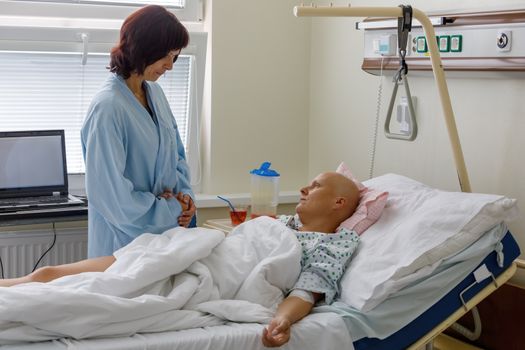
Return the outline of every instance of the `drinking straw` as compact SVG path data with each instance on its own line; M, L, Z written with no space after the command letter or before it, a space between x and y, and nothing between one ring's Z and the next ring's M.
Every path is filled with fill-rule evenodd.
M226 202L229 206L234 213L235 211L235 209L232 203L227 199L221 196L217 195L218 198Z
M241 219L238 213L235 209L232 203L227 199L221 196L217 195L218 198L224 201L228 204L232 211L239 221L241 221Z

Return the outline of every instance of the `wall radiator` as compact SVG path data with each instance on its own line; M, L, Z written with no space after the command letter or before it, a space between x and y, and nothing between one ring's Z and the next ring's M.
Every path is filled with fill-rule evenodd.
M51 245L53 241L53 229L39 229L4 232L0 232L0 256L3 267L4 278L20 277L31 272L39 259L42 255ZM39 267L47 265L57 265L76 261L86 259L87 253L87 227L80 227L78 228L57 228L56 231L57 238L54 246L45 256L38 265Z

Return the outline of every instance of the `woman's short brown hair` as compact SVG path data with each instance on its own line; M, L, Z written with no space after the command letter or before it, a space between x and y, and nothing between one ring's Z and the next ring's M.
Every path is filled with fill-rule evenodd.
M136 11L127 17L122 26L120 33L120 42L111 50L110 71L116 73L126 79L134 72L139 74L143 74L146 67L151 64L164 57L171 51L181 49L187 46L189 39L189 35L186 29L180 22L175 15L161 6L155 5L148 5Z

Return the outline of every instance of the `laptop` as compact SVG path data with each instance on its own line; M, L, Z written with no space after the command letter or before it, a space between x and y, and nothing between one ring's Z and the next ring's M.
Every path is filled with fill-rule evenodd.
M84 202L68 193L68 181L66 161L64 130L39 130L35 131L0 131L0 213L55 208L83 205Z

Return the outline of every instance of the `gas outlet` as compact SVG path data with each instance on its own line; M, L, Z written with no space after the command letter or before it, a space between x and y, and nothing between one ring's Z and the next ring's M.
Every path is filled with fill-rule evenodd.
M496 41L497 50L500 52L506 52L511 51L512 35L512 31L508 30L503 30L498 32L497 36Z

